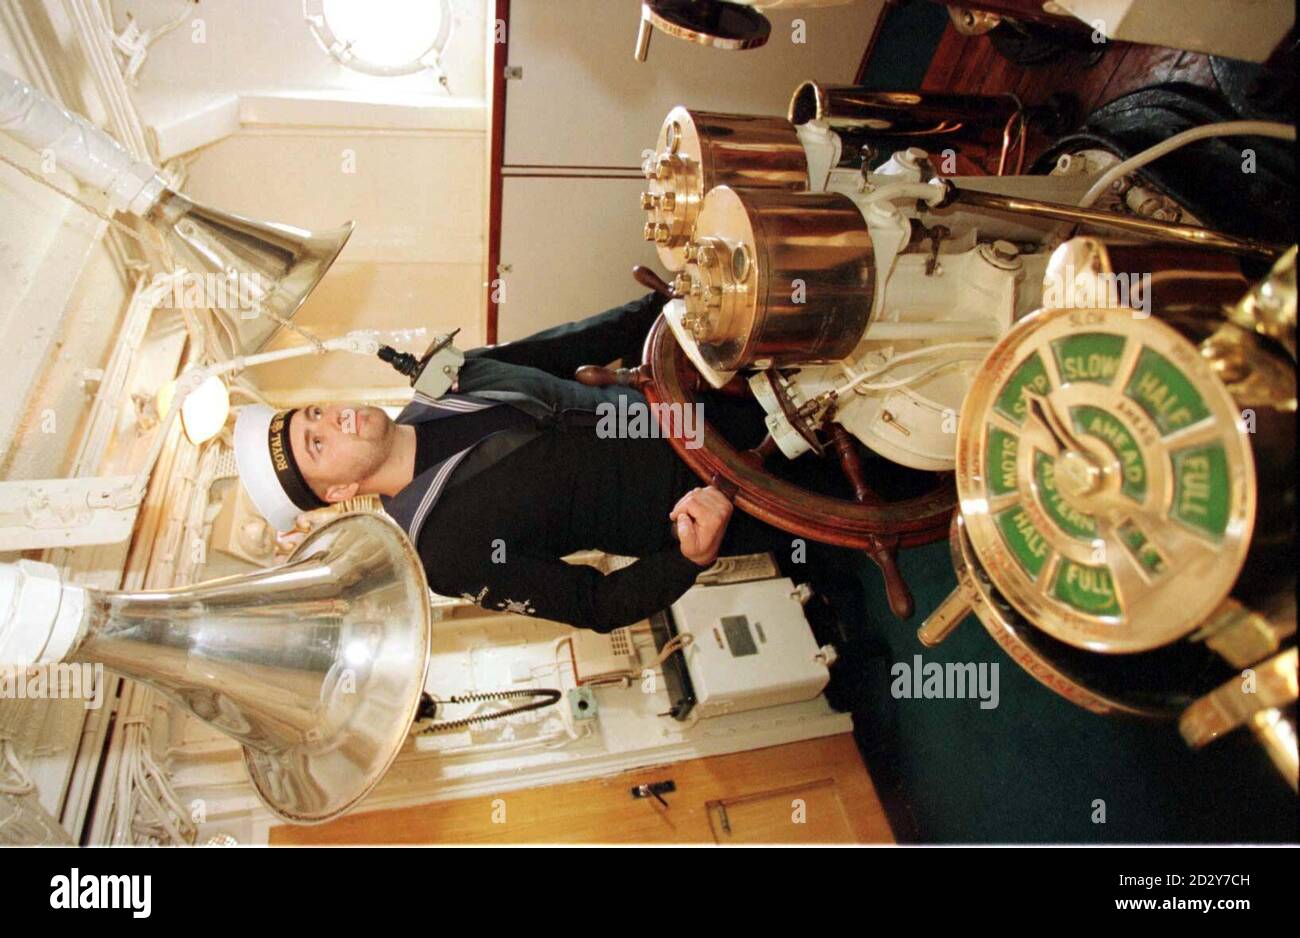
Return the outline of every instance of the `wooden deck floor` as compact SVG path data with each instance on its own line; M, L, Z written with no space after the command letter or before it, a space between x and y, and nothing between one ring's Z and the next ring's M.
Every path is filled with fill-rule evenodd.
M1206 54L1121 42L1109 42L1099 61L1090 66L1087 54L1067 51L1051 64L1031 67L1017 66L998 53L987 36L963 36L950 25L946 28L925 75L921 90L989 94L1014 93L1027 105L1044 104L1056 92L1069 92L1078 98L1080 120L1102 105L1146 85L1168 81L1183 81L1208 87L1216 86ZM973 163L959 162L961 172L996 173L998 151L983 152L967 147L965 154ZM1047 134L1031 133L1026 158L1026 167L1053 142Z

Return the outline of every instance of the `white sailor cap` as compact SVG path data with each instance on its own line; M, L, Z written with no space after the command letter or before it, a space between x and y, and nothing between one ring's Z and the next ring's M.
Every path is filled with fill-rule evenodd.
M265 405L253 404L242 408L236 420L234 432L234 446L237 468L241 482L254 505L275 529L282 532L292 529L299 514L325 505L308 486L294 458L289 439L289 424L294 411L277 411Z

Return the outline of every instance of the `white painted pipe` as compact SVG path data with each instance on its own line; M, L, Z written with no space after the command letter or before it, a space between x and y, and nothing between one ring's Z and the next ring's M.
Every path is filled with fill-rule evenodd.
M922 200L933 207L943 200L945 192L942 186L929 183L892 182L884 184L867 194L855 196L855 201L863 207L883 201L889 201L897 199Z
M946 366L956 360L964 360L972 358L983 358L991 346L990 342L960 341L932 345L895 355L883 364L869 371L854 374L852 369L846 369L846 373L853 376L847 383L834 389L837 394L842 395L890 370L899 364L919 358L928 358L940 353L954 353L936 367ZM920 375L911 375L903 379L903 383L919 379Z
M36 152L52 154L58 167L65 169L83 183L106 194L114 211L126 210L138 216L145 216L166 188L166 182L151 164L136 159L111 136L90 124L85 118L62 107L23 80L0 69L0 128Z
M208 366L204 369L206 374L221 374L225 372L312 354L321 354L331 351L342 351L368 356L378 355L380 343L376 337L360 331L355 331L342 336L325 340L318 345L299 345L279 350L238 357L222 363Z
M997 337L1000 330L998 324L990 320L931 320L927 321L875 321L869 324L863 335L863 340L889 340L928 339L949 337L968 338Z

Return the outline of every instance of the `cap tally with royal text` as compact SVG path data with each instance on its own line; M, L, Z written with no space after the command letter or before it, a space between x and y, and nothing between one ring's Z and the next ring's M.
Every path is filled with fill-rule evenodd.
M240 480L254 505L275 529L282 532L292 529L299 513L326 506L307 485L294 457L289 436L290 421L295 410L277 411L265 405L253 404L242 408L235 425L234 436L235 457Z

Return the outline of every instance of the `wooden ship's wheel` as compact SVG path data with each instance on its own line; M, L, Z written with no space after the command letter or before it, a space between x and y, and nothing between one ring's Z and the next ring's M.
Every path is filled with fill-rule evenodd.
M676 453L702 480L724 492L742 511L795 536L866 552L883 573L890 609L903 620L914 612L914 601L897 565L897 550L945 539L957 501L951 473L938 474L933 489L901 500L887 500L870 486L861 456L850 434L833 421L826 424L829 443L817 442L816 450L836 459L854 494L853 500L822 494L785 480L765 467L766 460L780 451L770 434L754 449L738 450L714 427L706 422L701 446L690 448L680 434L664 431ZM620 384L639 389L651 403L693 405L707 385L687 357L661 315L647 336L641 367L616 370L591 366L578 369L577 380L596 387ZM648 268L637 267L633 274L640 283L668 297L672 289ZM732 395L749 394L747 383L734 382L716 393Z

